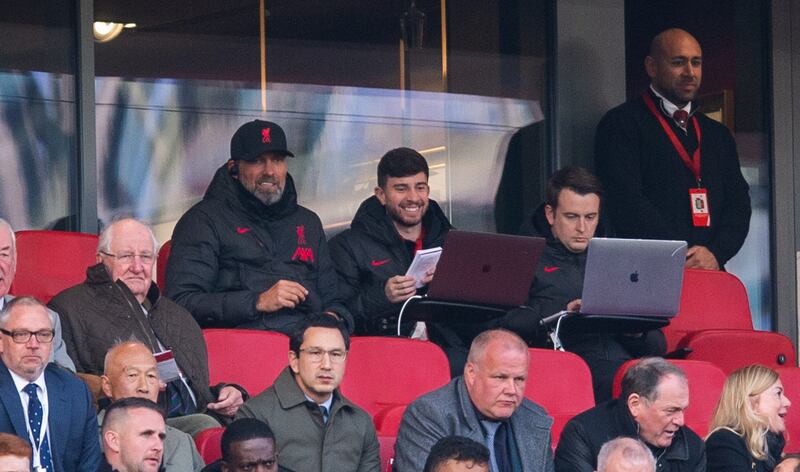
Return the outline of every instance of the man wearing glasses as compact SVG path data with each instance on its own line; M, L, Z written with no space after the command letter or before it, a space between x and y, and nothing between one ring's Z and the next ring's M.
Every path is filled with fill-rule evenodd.
M337 471L380 471L379 446L371 417L343 396L338 389L345 371L345 363L349 346L349 335L343 323L326 314L312 314L305 318L298 329L290 338L289 365L268 389L248 401L240 408L237 418L255 418L267 423L274 432L281 465L291 470L308 472Z
M14 231L10 224L5 220L0 217L0 310L5 304L14 299L14 297L8 293L15 278L17 261L16 240ZM50 357L50 362L55 362L61 366L73 371L75 371L75 365L69 357L62 338L60 318L57 314L53 313L55 336L52 347Z
M32 297L22 296L9 301L0 312L0 356L0 432L14 434L29 441L33 449L32 469L36 471L95 472L100 462L99 432L91 395L84 383L70 372L48 362L54 337L54 317L41 302Z
M51 300L50 306L61 314L67 351L75 363L78 372L99 376L103 374L105 353L119 340L138 340L147 346L157 358L160 377L168 385L161 399L168 414L168 424L192 435L231 419L244 401L243 391L235 386L222 384L210 389L206 346L199 326L187 311L162 295L151 278L158 245L150 228L135 219L127 218L112 223L100 235L97 253L97 264L87 269L87 278L83 283L65 290Z

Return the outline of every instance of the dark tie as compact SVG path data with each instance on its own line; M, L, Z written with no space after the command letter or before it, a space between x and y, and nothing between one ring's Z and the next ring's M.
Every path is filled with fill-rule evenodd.
M47 433L46 432L40 445L39 440L42 427L43 417L43 409L37 394L38 385L30 383L22 390L29 395L28 408L28 419L34 443L39 449L40 465L50 472L54 472Z
M511 470L509 461L507 445L507 428L505 422L501 422L494 436L494 448L497 465L499 471L504 471Z
M682 129L686 129L688 121L689 116L688 112L682 109L677 109L673 114L673 118L676 122Z
M189 415L197 412L196 406L192 400L191 395L187 387L181 379L176 379L167 384L167 390L169 401L167 418L171 418Z
M323 421L326 425L329 418L328 408L327 408L323 405L319 405L319 407L322 417Z

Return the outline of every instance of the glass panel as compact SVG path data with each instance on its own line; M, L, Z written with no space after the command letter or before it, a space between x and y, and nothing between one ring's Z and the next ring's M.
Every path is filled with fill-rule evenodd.
M656 0L649 2L626 1L626 23L627 85L629 96L639 94L648 85L648 79L644 73L643 64L652 37L664 28L678 25L692 33L699 41L703 50L703 79L698 97L716 111L712 115L724 122L732 129L736 141L743 174L749 184L753 210L748 237L739 253L726 264L726 269L740 278L747 288L755 328L768 330L772 327L771 257L770 215L771 201L771 190L767 95L768 91L768 5L762 2L713 0L687 1Z
M267 2L264 77L262 84L258 2L189 2L147 3L95 0L95 19L137 24L113 40L96 46L97 91L98 213L105 222L117 214L133 214L154 222L160 240L169 239L176 219L201 198L215 170L228 159L230 137L239 125L256 117L277 122L286 130L291 150L298 156L288 162L302 203L319 213L330 234L346 227L361 201L371 195L376 182L377 160L389 149L405 145L422 151L430 159L432 193L456 225L464 229L495 230L494 201L508 152L543 163L543 140L526 140L509 151L509 140L521 129L544 120L540 102L545 93L545 2L508 1L501 6L474 1L445 3L448 31L447 60L442 56L442 0L372 2L365 0L294 2L288 0ZM543 126L534 131L544 137Z
M72 192L71 177L77 158L75 131L74 24L74 6L72 1L57 0L45 2L5 1L0 6L4 12L0 22L0 36L5 47L0 48L0 148L4 151L0 168L0 216L9 220L16 229L54 227L66 229Z

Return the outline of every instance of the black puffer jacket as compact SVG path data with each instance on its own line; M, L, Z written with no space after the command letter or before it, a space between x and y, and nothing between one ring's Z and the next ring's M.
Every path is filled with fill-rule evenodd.
M351 228L332 238L330 242L331 255L336 265L340 286L348 307L356 320L357 332L365 334L377 334L374 328L376 320L393 316L399 312L402 304L391 304L384 293L385 282L393 276L405 274L412 260L407 244L399 234L384 207L376 197L373 196L362 202L351 224ZM437 203L430 199L428 209L422 219L424 234L422 248L442 246L445 237L451 226L447 218Z
M145 301L148 311L147 317L134 295L122 281L113 282L103 264L99 263L87 269L87 279L83 283L63 291L50 301L49 306L60 314L62 320L64 341L78 372L103 375L105 354L117 341L134 338L146 344L154 352L159 352L158 340L168 349L172 349L177 364L186 377L196 397L198 409L202 411L207 403L216 401L216 397L209 387L208 358L206 345L200 328L187 311L170 300L160 296L157 286L152 282Z
M338 293L337 278L328 250L321 221L315 213L297 204L296 193L292 178L288 174L282 198L273 205L265 205L241 186L230 174L226 166L222 166L216 173L202 201L191 208L179 221L173 233L172 248L166 271L166 291L168 296L189 310L201 326L241 327L267 329L290 333L303 314L331 310L347 321L351 330L353 322ZM258 296L282 279L298 282L309 291L306 301L296 308L266 314L256 311Z

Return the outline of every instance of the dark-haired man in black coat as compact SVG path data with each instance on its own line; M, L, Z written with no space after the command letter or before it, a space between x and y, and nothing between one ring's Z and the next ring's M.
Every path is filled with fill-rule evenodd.
M285 132L276 124L258 119L240 126L231 141L231 159L217 171L202 201L186 212L175 227L166 274L166 294L190 312L202 327L233 327L272 330L290 334L306 314L324 312L344 321L352 331L353 321L339 297L336 274L328 252L325 235L319 217L312 211L299 205L293 181L288 172L286 158L293 155L287 148Z

